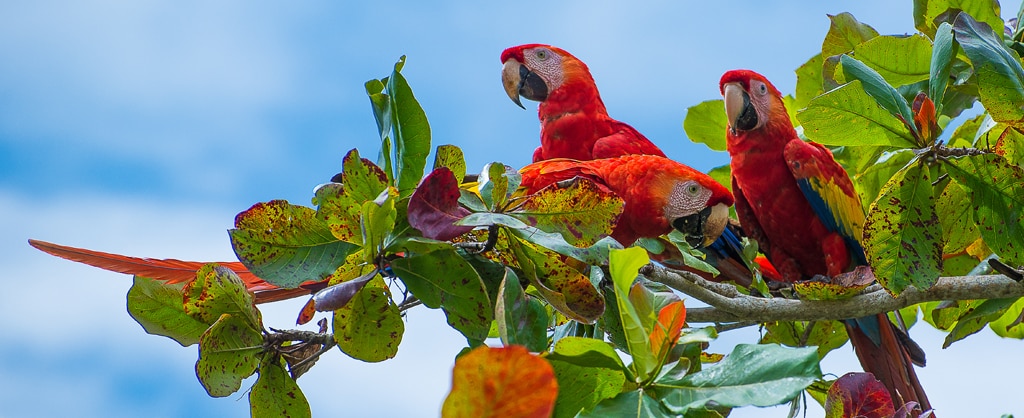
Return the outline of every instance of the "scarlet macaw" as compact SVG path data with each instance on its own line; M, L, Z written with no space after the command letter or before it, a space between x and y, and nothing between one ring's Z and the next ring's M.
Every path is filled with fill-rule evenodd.
M536 162L521 169L523 191L529 194L555 183L579 177L588 179L610 190L624 200L625 207L611 236L627 247L641 237L657 237L670 232L674 228L682 232L691 246L698 248L711 244L721 235L728 222L728 208L734 202L731 193L723 186L705 174L667 158L653 155L627 155L619 157L586 161L559 159Z
M719 83L728 119L727 145L731 158L732 179L738 217L746 233L755 239L785 281L796 281L820 275L834 277L859 265L867 265L863 249L858 240L862 236L865 214L848 174L835 160L828 149L818 144L801 140L792 126L779 91L760 74L747 70L733 70L723 75ZM846 322L848 334L864 370L872 373L889 388L894 400L916 401L926 410L931 407L910 362L924 366L923 351L882 314Z
M588 160L615 157L628 154L649 154L665 157L664 153L634 128L609 116L588 68L584 63L564 50L552 46L539 44L527 44L506 49L500 56L503 64L502 79L506 92L517 105L523 108L520 97L541 102L538 111L541 127L541 146L536 149L533 155L533 162L556 158L569 158L579 160Z

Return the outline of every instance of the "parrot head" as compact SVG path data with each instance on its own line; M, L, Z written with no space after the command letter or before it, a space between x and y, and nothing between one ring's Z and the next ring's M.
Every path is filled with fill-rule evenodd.
M724 99L730 134L739 135L745 132L761 129L767 124L774 121L782 121L789 122L780 92L762 75L749 70L734 70L725 73L720 80L720 89Z
M663 208L664 216L672 228L682 233L687 243L694 248L700 248L711 244L720 236L728 223L729 215L728 207L733 204L733 197L727 189L715 181L693 170L697 174L687 173L688 177L673 176L668 180L670 187Z
M568 52L556 47L540 44L527 44L508 48L501 53L501 60L503 64L502 81L506 92L513 102L524 108L520 98L541 102L545 101L551 93L556 91L569 81L583 81L593 85L593 79L586 65Z

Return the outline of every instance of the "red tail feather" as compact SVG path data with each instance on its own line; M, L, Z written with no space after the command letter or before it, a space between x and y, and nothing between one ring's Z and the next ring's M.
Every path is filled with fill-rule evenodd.
M847 329L851 343L864 371L871 373L891 391L893 401L897 407L909 401L915 401L920 405L923 411L931 410L931 405L914 369L912 355L896 333L902 333L888 319L885 313L876 315L880 325L881 346L877 346L860 328L847 323Z
M196 271L203 266L205 262L184 261L172 259L157 259L133 257L66 246L30 239L29 244L38 249L49 254L62 258L115 272L141 276L171 283L187 282L195 278ZM238 275L249 290L255 292L277 289L279 288L259 278L245 268L241 262L217 262L222 266L232 270Z

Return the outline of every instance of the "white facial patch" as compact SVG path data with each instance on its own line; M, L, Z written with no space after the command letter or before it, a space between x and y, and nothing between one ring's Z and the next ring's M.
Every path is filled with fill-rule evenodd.
M693 180L683 182L679 182L675 184L668 198L668 202L664 210L666 219L672 220L678 218L695 214L706 208L707 203L712 195L712 191Z
M548 88L548 92L554 91L560 87L564 81L564 75L562 67L562 56L547 48L538 47L524 51L524 55L525 65L533 72L539 75L544 81Z

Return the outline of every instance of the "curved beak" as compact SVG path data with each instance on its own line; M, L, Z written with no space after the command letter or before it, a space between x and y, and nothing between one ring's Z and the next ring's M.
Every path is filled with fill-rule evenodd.
M678 218L672 221L672 226L683 234L686 241L692 248L700 248L705 247L717 240L724 230L728 222L728 207L724 204L720 203L690 215Z
M753 129L758 126L758 116L756 110L750 101L749 95L739 83L732 82L725 85L723 90L723 94L728 121L733 134L735 134L739 131L747 131Z
M522 108L526 109L521 102L520 97L536 101L544 101L547 97L548 91L547 86L538 74L532 72L524 65L515 59L510 59L504 63L502 71L502 80L505 91L512 101Z

